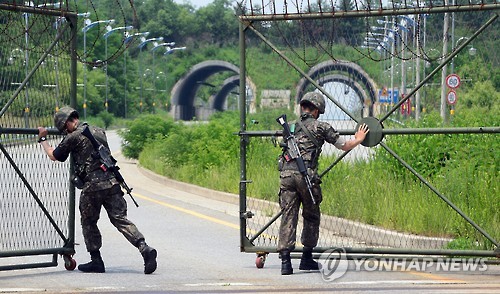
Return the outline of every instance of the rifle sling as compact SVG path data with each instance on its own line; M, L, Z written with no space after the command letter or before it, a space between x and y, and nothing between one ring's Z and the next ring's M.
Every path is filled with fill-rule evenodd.
M321 147L321 146L317 140L312 134L305 126L300 120L296 122L299 126L299 129L296 131L303 130L316 147L318 149L322 148Z

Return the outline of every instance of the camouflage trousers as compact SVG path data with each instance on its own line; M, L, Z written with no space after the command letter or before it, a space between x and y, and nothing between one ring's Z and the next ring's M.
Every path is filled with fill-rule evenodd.
M131 221L127 219L127 206L123 191L121 189L120 185L114 185L111 188L97 191L88 191L82 190L79 206L81 217L82 230L87 250L88 252L100 250L102 243L102 237L99 229L97 225L100 215L101 207L104 207L112 224L118 229L132 245L137 246L139 241L145 237L140 233L135 225Z
M301 237L301 241L304 246L313 247L317 245L319 237L320 213L320 204L322 200L322 194L319 182L313 182L313 194L315 198L316 204L313 203L303 176L298 171L288 170L280 172L280 186L279 199L282 212L280 228L279 234L278 251L287 250L293 250L295 247L300 205L302 204L303 227Z

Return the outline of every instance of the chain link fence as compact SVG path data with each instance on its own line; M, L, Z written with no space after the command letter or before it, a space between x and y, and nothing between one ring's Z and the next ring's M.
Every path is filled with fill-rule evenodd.
M274 2L268 4L245 1L241 4L240 28L241 68L240 81L245 81L248 74L254 80L267 78L265 72L252 66L254 59L263 57L258 50L271 54L268 70L283 72L281 78L297 85L285 103L289 111L298 115L300 98L308 91L322 92L328 99L325 113L320 119L328 122L347 139L351 139L358 124L367 122L371 131L363 145L347 153L325 145L320 160L323 196L320 240L315 252L341 247L351 256L390 254L448 256L498 256L498 240L500 233L498 210L498 122L491 118L490 125L480 125L474 120L456 115L455 103L441 94L442 89L458 90L439 82L440 76L446 77L459 67L471 67L474 61L465 58L478 47L489 48L495 44L498 2L485 0L482 4L459 2L451 6L424 1L412 4L401 2L385 6L381 3L359 5L328 1L319 3L284 1L284 7L277 9ZM248 163L257 159L251 150L259 144L275 144L281 135L280 130L252 131L244 106L240 108L241 118L240 140L241 172L240 183L241 251L258 253L257 266L263 266L262 258L271 252L276 252L281 212L278 203L278 185L276 181L276 195L260 195L261 168L251 168ZM491 152L491 162L479 162L471 167L468 160L476 160L478 153ZM429 123L434 117L430 111L441 112L441 125ZM498 66L497 55L485 53L483 57ZM240 85L240 104L245 104L245 83ZM493 107L485 118L498 115L498 108ZM257 81L275 90L279 85ZM454 39L448 40L453 20ZM471 85L464 85L462 94L471 89ZM300 241L300 222L296 239ZM296 251L303 250L299 241ZM256 92L258 105L261 98Z

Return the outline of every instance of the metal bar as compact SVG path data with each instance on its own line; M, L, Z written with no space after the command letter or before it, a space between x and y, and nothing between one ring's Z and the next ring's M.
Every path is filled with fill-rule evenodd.
M278 130L280 131L241 131L238 133L237 134L238 136L255 137L263 137L261 136L267 137L265 136L269 137L282 136L282 130Z
M382 129L382 134L387 135L402 135L425 134L489 134L500 133L500 127L463 127L461 128L410 128L388 129ZM256 137L277 137L282 136L282 131L281 130L277 131L247 131L238 133L239 136ZM357 130L351 129L345 129L336 131L341 135L354 135ZM0 127L0 133L4 132Z
M247 142L248 138L241 136L240 139L240 172L239 195L239 202L240 232L240 250L242 251L245 246L247 225L245 215L247 211L246 197L247 187L246 162ZM240 120L240 132L246 132L246 57L246 44L245 29L242 22L239 23L239 36L240 58L240 70L239 74L240 78L239 88Z
M336 100L322 87L306 73L286 56L256 29L249 23L248 26L255 34L284 60L297 71L313 85L319 90L338 107L353 120L357 122L357 120L354 115Z
M7 103L4 106L0 112L0 117L2 117L18 95L23 89L36 71L37 71L39 67L49 54L55 46L62 38L63 34L65 31L69 26L69 24L68 24L62 28L58 33L55 39L48 48L44 52L31 71L27 74L25 78L21 83Z
M437 73L449 62L464 48L471 42L490 25L498 18L498 14L496 14L491 18L468 39L458 47L455 51L451 52L449 56L441 63L425 78L413 89L408 94L405 98L400 100L393 108L380 119L380 124L384 121L404 103L409 99L425 84Z
M37 249L24 250L4 251L0 251L0 258L7 257L13 257L32 256L43 255L52 254L71 253L71 252L68 248L64 247L59 247L59 248Z
M24 264L20 264L4 266L0 266L0 271L10 270L27 269L39 268L46 267L52 267L57 266L57 261L55 261L50 262L38 263Z
M72 36L70 45L71 47L71 53L70 51L71 61L70 67L71 73L71 81L70 88L71 86L70 99L70 105L76 109L77 103L77 58L78 60L77 51L77 37L78 30L77 23L78 17L73 17L68 20L72 23L71 28L71 36ZM69 188L69 193L68 206L69 210L68 215L68 237L65 246L71 248L72 251L75 252L74 248L75 238L75 198L76 200L75 191L75 187L72 181L70 181ZM73 160L71 157L70 168L70 173L73 174L75 169Z
M402 135L425 134L489 134L500 133L500 127L478 127L476 128L424 128L418 129L420 128L396 129L383 129L382 132L385 135Z
M0 142L0 149L9 162L16 172L24 184L47 218L62 239L66 242L67 242L67 240L63 233L49 213L41 201L38 197L35 192L14 161L2 144Z
M57 266L57 254L52 254L52 261L50 262L31 263L29 264L18 264L14 265L0 266L0 271L7 270L26 269L36 268Z
M248 240L251 242L252 242L257 238L271 225L282 215L282 210L281 210L266 224L257 232L256 233L253 237Z
M448 199L426 180L415 170L392 150L392 149L388 147L385 143L381 142L380 145L385 149L405 167L414 175L425 185L446 203L454 210L463 218L468 222L485 237L492 242L495 246L499 246L498 242L494 239L485 231L464 213Z
M449 12L458 12L481 11L496 10L500 8L499 3L494 3L490 4L475 4L459 6L446 6L423 8L411 8L391 9L369 10L336 11L320 13L301 13L279 14L257 15L243 15L239 16L240 20L255 21L277 21L300 20L309 19L342 18L367 17L376 17L398 15L430 14L435 14Z
M0 127L0 134L8 134L37 135L39 134L39 130L36 128L4 128ZM48 130L48 134L53 135L61 135L61 132L56 129L50 128L46 130Z
M375 260L394 260L406 262L406 263L416 261L420 262L439 261L443 261L443 259L450 262L457 263L480 262L484 264L498 265L500 264L500 260L495 260L486 258L482 256L470 257L466 256L466 258L454 257L456 256L431 255L424 257L419 257L408 255L395 255L383 254L383 255L351 253L342 253L342 257L338 258L334 256L330 257L331 260L345 259L346 260L368 260L366 259ZM292 254L290 258L301 258L302 254ZM320 259L322 254L315 253L313 256L314 259Z
M77 17L79 13L75 12L66 11L64 10L45 7L24 6L17 4L6 4L2 3L1 5L0 3L0 10L4 10L34 14L38 14L54 16L69 17Z
M315 247L312 252L322 253L328 250L335 249L343 249L348 254L397 254L418 255L451 256L471 256L492 257L496 257L494 251L480 250L459 250L437 249L417 249L395 248L381 248L365 247L361 248L343 247ZM277 247L261 246L250 246L245 248L245 252L250 252L254 253L261 252L277 253ZM291 252L302 252L302 247L297 247Z

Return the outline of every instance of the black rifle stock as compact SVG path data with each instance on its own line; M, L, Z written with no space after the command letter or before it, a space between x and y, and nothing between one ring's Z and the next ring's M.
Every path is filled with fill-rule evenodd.
M313 204L317 204L316 203L314 196L312 192L312 184L303 159L300 153L296 140L295 136L291 133L290 128L288 124L287 119L285 113L279 117L275 120L283 127L283 137L285 140L286 146L286 150L290 158L286 158L287 161L291 160L295 160L297 164L299 171L303 176L307 186Z
M101 169L105 171L110 171L114 174L116 179L125 190L132 200L136 207L139 207L138 203L135 200L131 194L132 190L126 183L123 177L119 171L120 168L116 165L116 161L111 154L110 150L105 146L96 140L87 125L84 129L81 134L88 138L99 156L101 163Z

